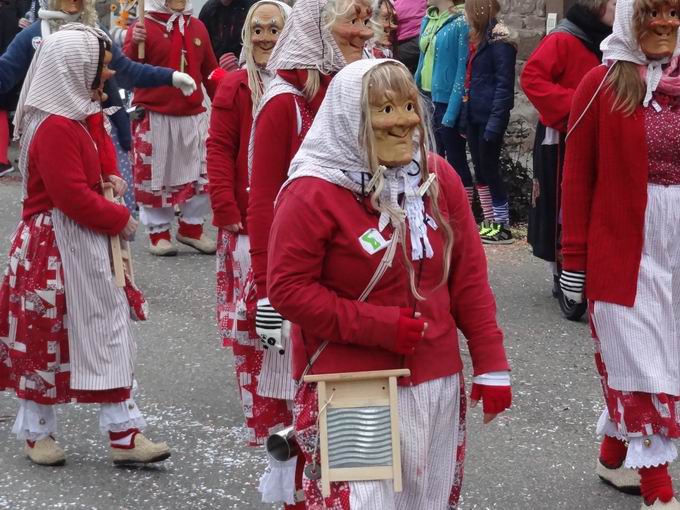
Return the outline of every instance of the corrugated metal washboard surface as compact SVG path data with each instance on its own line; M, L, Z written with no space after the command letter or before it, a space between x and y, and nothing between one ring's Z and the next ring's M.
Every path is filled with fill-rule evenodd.
M386 406L375 407L326 409L327 419L329 454L329 465L331 469L371 466L392 466L392 443L390 419L390 408Z

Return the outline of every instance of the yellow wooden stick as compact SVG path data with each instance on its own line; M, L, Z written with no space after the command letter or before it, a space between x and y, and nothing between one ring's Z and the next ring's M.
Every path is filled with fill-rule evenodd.
M138 20L138 24L142 27L144 27L145 11L145 4L144 0L138 0L137 10ZM145 42L140 42L138 45L138 60L145 60Z

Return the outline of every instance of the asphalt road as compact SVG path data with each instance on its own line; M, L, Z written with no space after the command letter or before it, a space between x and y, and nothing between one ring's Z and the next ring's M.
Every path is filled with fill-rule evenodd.
M22 446L10 433L17 405L12 394L0 394L0 508L16 510L53 509L157 509L249 509L272 508L260 503L256 489L264 459L263 453L243 447L241 417L230 351L219 346L214 319L214 259L182 248L178 257L158 259L145 253L146 235L140 234L135 244L137 280L148 298L152 313L150 320L136 327L139 343L138 365L139 403L149 423L148 436L167 441L173 448L172 458L158 467L130 470L113 468L108 461L106 441L98 431L96 406L68 405L59 410L60 427L59 440L67 452L67 464L59 469L33 466L22 456ZM550 297L550 283L545 265L533 259L523 241L514 245L487 249L491 279L497 298L499 320L506 334L506 345L513 368L514 409L488 426L482 426L480 410L468 413L468 443L462 509L532 510L537 509L639 509L639 498L619 494L600 483L593 471L598 447L593 428L601 408L601 396L593 362L592 345L585 322L572 324L559 316L556 302ZM19 215L20 185L15 177L0 178L0 257L5 257Z

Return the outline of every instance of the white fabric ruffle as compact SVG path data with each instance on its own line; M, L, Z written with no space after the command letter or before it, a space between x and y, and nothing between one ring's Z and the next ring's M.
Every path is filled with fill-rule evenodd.
M269 458L269 463L260 479L258 490L262 495L262 503L276 503L295 504L295 482L296 466L298 458L295 456L287 461L282 462Z
M101 404L99 420L99 426L102 433L106 434L109 432L122 432L134 428L141 430L146 427L146 422L135 401L131 398L123 402L108 404Z
M660 435L654 434L650 436L630 438L628 449L625 461L625 467L634 469L654 467L673 462L677 457L678 453L675 444L669 439Z
M29 400L19 399L20 405L12 430L19 440L24 440L37 441L57 433L57 422L55 406L51 405L44 405Z

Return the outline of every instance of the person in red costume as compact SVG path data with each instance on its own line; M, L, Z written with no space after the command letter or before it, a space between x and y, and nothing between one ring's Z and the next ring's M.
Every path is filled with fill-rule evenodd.
M148 228L151 254L161 256L176 255L177 251L171 240L170 229L174 218L175 206L179 206L180 216L176 240L202 253L211 254L215 252L215 242L203 232L203 222L210 209L209 199L206 188L207 178L205 154L208 120L201 84L203 84L212 100L216 85L207 78L218 66L205 25L193 16L190 0L148 0L145 5L146 12L144 27L136 23L127 32L124 47L125 55L134 60L139 60L138 48L140 43L145 43L145 62L172 68L189 74L199 87L188 97L168 86L151 89L135 89L133 103L136 107L137 120L132 121L133 134L135 197L140 209L140 220Z
M676 0L618 0L612 35L602 42L603 64L585 75L574 96L567 137L563 185L563 271L559 282L566 297L578 303L588 299L596 364L601 380L606 406L596 428L602 439L596 474L621 490L642 492L642 509L679 510L680 504L674 495L668 464L677 458L677 450L672 440L680 437L680 219L680 47L678 43L680 6Z
M246 219L246 210L248 202L248 153L253 113L260 101L264 89L275 75L265 67L292 8L275 0L260 0L249 8L243 28L243 48L240 60L246 64L242 69L222 74L212 105L209 135L207 143L207 165L214 226L218 227L217 246L217 316L220 335L225 346L233 346L234 362L248 434L248 445L259 446L264 444L271 431L285 428L292 423L292 416L286 401L259 395L257 389L264 351L255 327L256 294L250 261L248 227ZM274 493L264 482L260 485L264 503L282 501L293 505L295 501L294 486L286 487L288 494ZM269 471L281 466L272 462ZM295 467L295 458L290 463Z
M521 87L539 114L533 151L533 180L532 205L529 215L528 240L535 256L548 262L553 280L553 297L559 297L558 269L556 265L558 188L564 159L564 138L566 134L568 118L576 88L587 72L601 63L600 43L611 33L615 12L616 0L578 0L567 12L556 28L547 35L525 63L520 79Z
M457 329L465 335L473 364L472 404L482 399L485 424L511 406L509 367L496 317L496 307L488 281L486 259L461 180L447 162L430 151L425 110L412 76L404 65L394 60L378 59L351 63L334 78L314 123L291 164L290 175L277 200L269 254L268 287L271 304L293 323L293 371L298 381L306 374L345 373L409 368L410 376L399 379L398 397L403 491L396 494L391 481L331 482L331 496L322 498L319 480L305 480L307 509L433 509L456 508L461 489L465 440L465 394ZM318 408L316 384L300 382L294 405L296 435L308 466L318 465Z
M119 197L123 195L127 185L117 172L114 145L105 130L101 103L105 81L115 73L108 69L110 41L102 30L71 23L46 39L37 50L22 89L15 118L16 131L21 137L19 165L23 179L23 215L12 241L8 264L0 289L0 389L14 389L21 405L12 431L25 442L25 455L35 464L52 466L65 464L65 452L56 442L57 423L55 405L74 401L100 404L100 430L109 436L113 464L158 462L171 456L167 444L150 442L139 431L146 424L131 395L136 347L131 324L131 285L122 290L113 283L109 253L109 235L131 236L138 225L125 206L108 201L102 194L103 185L113 186Z
M281 186L286 179L290 162L297 151L324 97L326 89L333 75L348 63L362 58L364 44L374 35L370 27L372 11L369 3L362 0L298 0L266 68L277 74L263 95L254 118L251 142L250 185L247 218L251 245L250 250L258 300L257 328L266 350L258 391L261 395L290 400L294 397L294 383L290 374L290 353L287 347L287 334L282 334L282 328L288 329L280 315L272 308L267 299L267 258L269 233L273 216L273 204Z

